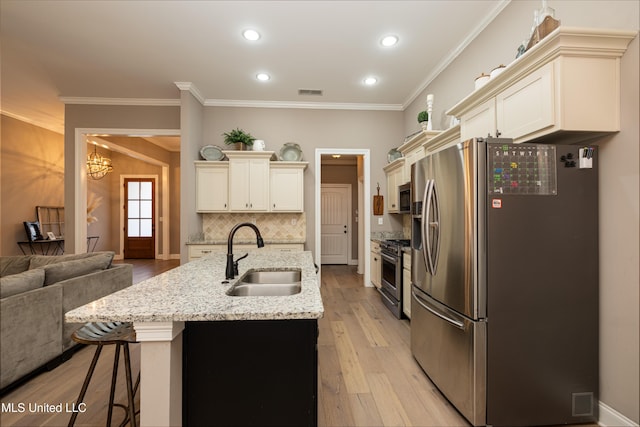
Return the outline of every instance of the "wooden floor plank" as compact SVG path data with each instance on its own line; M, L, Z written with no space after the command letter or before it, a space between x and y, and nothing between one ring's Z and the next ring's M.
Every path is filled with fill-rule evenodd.
M334 339L336 343L336 348L338 355L338 360L344 376L346 388L349 393L369 393L369 387L360 363L358 356L354 348L349 334L345 328L343 321L331 321L331 328L334 335Z

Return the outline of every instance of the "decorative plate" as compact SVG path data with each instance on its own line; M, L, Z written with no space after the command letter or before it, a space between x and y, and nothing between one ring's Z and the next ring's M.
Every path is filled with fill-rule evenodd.
M224 160L225 156L220 147L212 145L206 145L201 148L200 153L203 159L210 161L217 161Z
M392 148L388 153L387 157L388 163L390 163L397 159L402 157L402 153L395 148Z
M285 143L280 149L278 157L280 161L302 161L303 157L303 154L299 145L295 143Z

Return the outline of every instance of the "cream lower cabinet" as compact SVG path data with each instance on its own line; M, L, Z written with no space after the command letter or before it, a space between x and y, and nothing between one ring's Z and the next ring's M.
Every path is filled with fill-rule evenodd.
M269 211L269 157L265 157L264 152L244 152L240 151L236 152L225 151L224 153L229 157L229 202L230 210L235 212L252 211Z
M403 255L403 278L402 287L402 309L404 314L409 318L411 318L411 254L404 252Z
M188 255L189 253L189 261L204 257L214 253L227 253L227 244L221 245L195 244L194 245L189 245ZM271 244L267 244L262 250L266 250L278 252L295 252L304 250L304 243L273 243ZM248 244L233 244L233 253L237 255L241 255L249 251L257 250L257 246Z
M211 212L226 212L229 210L228 187L228 180L229 168L227 162L195 161L196 175L196 212L200 212L204 213Z
M371 282L378 290L381 286L381 273L382 263L380 253L380 247L379 243L375 241L371 241L370 264L371 271L370 278Z
M308 164L307 162L273 162L270 166L270 199L269 208L271 212L303 212L304 208L304 170Z
M460 131L462 141L475 137L497 136L512 139L516 142L523 142L556 134L562 136L564 143L575 143L620 129L620 59L630 41L636 36L636 32L601 30L560 27L542 40L535 46L508 66L504 71L450 109L445 114L461 118Z

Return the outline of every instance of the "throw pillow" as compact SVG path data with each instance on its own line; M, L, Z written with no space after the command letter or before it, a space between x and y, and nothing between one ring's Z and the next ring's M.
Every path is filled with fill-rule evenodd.
M40 255L33 255L30 261L29 269L39 268L56 263L70 261L79 260L94 257L103 254L109 254L110 256L109 267L116 252L110 251L102 251L100 252L90 253L72 254L52 256Z
M0 277L2 277L14 274L20 273L29 269L30 261L33 255L24 255L20 256L6 256L0 257Z
M4 298L42 287L44 282L45 273L43 269L35 269L33 270L28 270L21 273L11 275L0 278L0 298Z
M65 280L81 276L108 268L111 264L112 256L110 253L101 253L90 257L80 259L55 263L44 266L45 276L44 285L47 286Z

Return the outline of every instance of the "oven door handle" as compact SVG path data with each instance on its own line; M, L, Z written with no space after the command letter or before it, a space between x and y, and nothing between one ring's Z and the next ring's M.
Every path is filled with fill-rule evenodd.
M383 252L380 253L380 254L383 259L391 263L396 264L396 258L387 254Z

